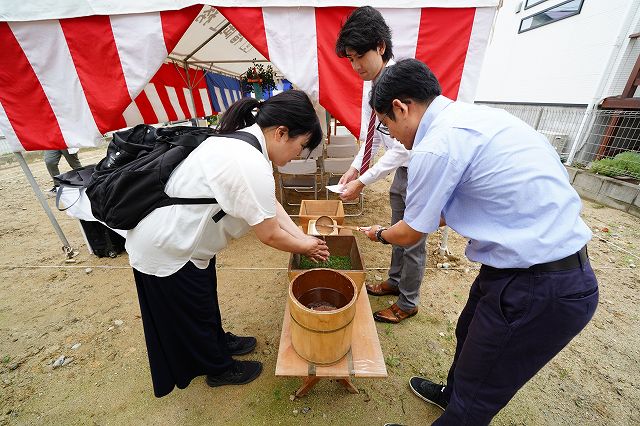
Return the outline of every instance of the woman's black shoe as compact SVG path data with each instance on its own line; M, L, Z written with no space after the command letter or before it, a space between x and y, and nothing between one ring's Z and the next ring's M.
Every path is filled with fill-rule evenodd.
M251 352L255 349L257 341L255 337L245 337L237 336L230 332L226 332L225 338L228 351L231 355L242 355L247 354Z
M216 387L226 385L239 385L248 383L256 379L260 374L262 370L262 363L257 361L237 361L235 360L230 369L218 375L207 375L206 382L210 387Z

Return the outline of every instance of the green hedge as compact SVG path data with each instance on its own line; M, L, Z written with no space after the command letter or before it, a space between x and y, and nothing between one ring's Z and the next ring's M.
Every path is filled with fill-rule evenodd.
M607 158L593 162L590 169L594 173L595 173L607 176L617 176L622 175L631 176L636 178L640 178L640 153L632 152L624 152L618 154L612 158Z

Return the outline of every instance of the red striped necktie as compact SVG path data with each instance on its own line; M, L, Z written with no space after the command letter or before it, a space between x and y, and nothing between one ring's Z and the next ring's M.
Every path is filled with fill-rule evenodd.
M370 167L372 151L373 139L374 132L375 126L375 114L372 108L371 116L368 127L366 140L364 153L360 171L360 175L363 175Z

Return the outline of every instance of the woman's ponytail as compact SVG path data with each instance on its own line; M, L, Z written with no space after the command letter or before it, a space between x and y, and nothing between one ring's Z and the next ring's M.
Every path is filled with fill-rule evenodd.
M222 115L217 130L220 133L231 133L235 131L255 124L256 120L252 111L256 108L260 106L260 101L248 97L239 100L232 104Z
M287 126L289 137L296 137L302 135L309 135L309 140L306 147L310 152L321 143L323 136L319 120L312 103L309 98L302 90L288 90L271 97L265 101L259 101L253 98L244 98L233 103L223 114L217 129L218 133L230 133L257 123L262 129L277 126ZM253 109L257 109L257 114L253 113Z

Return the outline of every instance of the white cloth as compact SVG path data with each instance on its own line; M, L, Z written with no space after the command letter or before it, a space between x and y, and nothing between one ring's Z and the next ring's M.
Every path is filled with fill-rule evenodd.
M385 146L385 153L363 174L358 179L365 185L369 185L379 180L384 178L399 167L403 166L407 167L409 162L410 154L400 142L387 135L382 134L378 131L374 131L371 159L374 159L381 146ZM361 122L369 124L372 109L369 104L369 95L372 85L372 81L365 81L363 87L363 98L361 116ZM365 143L361 143L360 148L352 163L352 167L360 170L364 155ZM387 62L386 68L396 63L392 59ZM366 141L366 124L364 134L360 136L362 141ZM379 122L376 117L376 127Z
M190 205L175 205L156 209L139 223L134 229L128 232L126 246L131 266L144 273L162 277L176 272L190 260L202 270L207 267L211 258L228 245L231 239L236 239L247 233L255 225L276 215L275 183L263 133L258 125L242 129L256 136L262 145L263 154L244 141L228 138L210 137L191 153L173 172L164 190L171 197L214 197L220 204ZM212 218L221 208L227 215L216 223Z
M555 151L546 138L522 121L502 110L450 101L441 95L432 102L423 116L416 133L411 155L404 221L412 228L426 234L438 229L440 215L444 215L447 225L470 240L465 253L470 260L498 268L526 268L532 265L554 261L575 253L591 239L591 231L580 218L581 200L570 184L567 172Z

